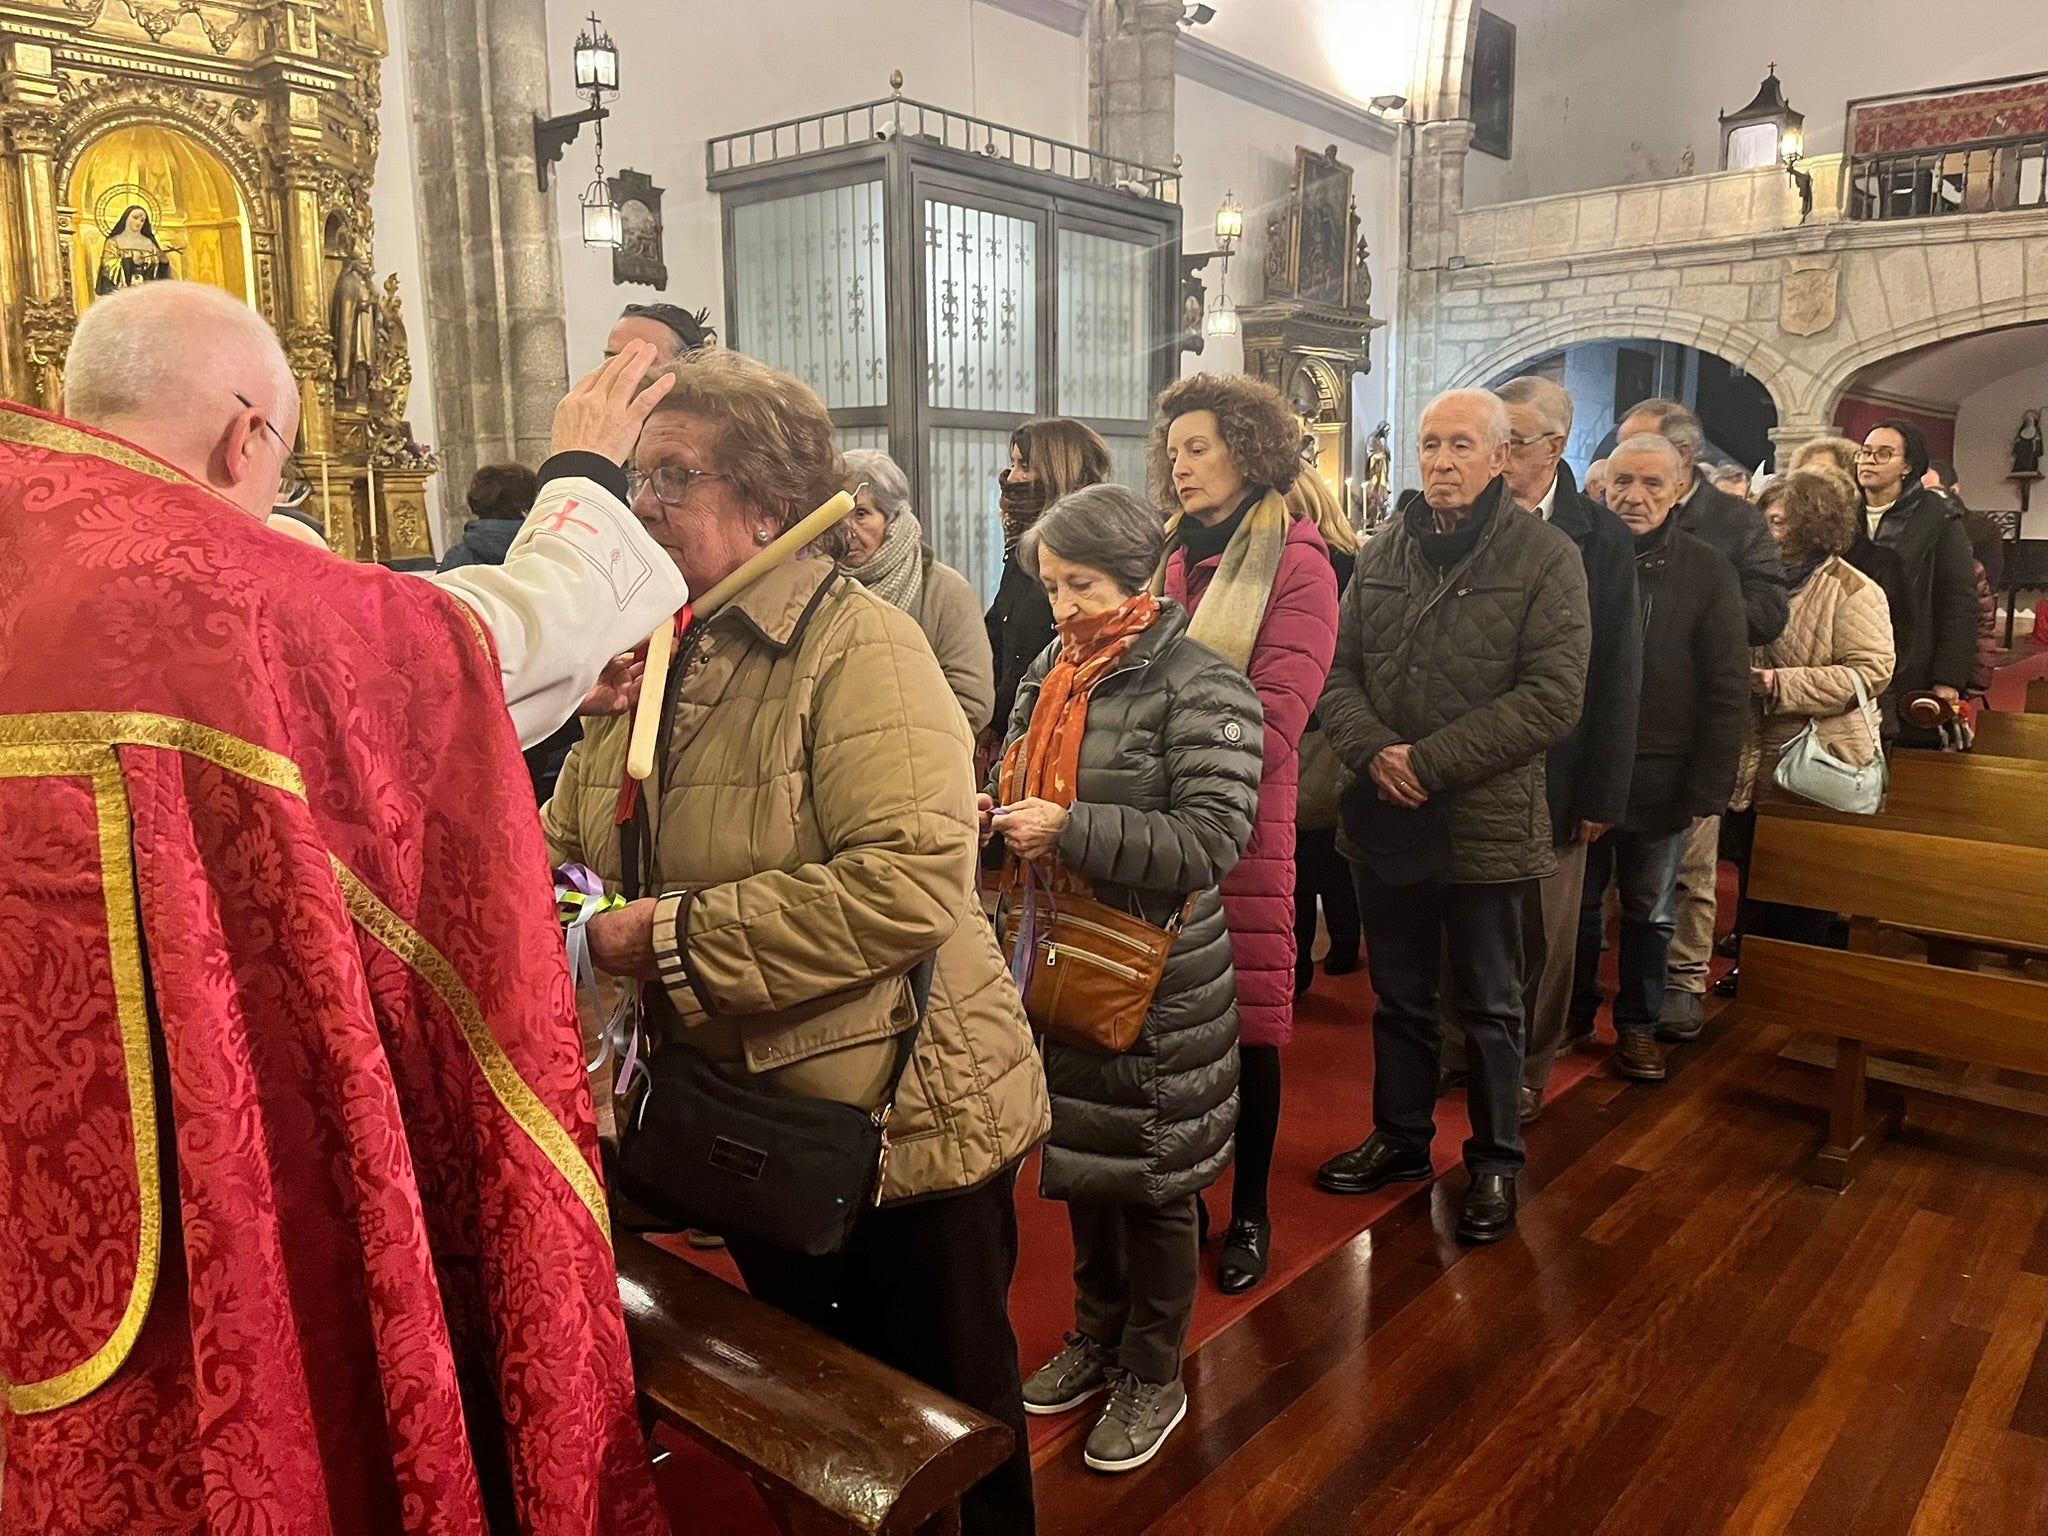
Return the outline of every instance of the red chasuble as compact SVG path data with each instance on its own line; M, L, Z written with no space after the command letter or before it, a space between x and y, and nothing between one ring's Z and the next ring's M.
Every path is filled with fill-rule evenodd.
M574 1010L540 831L489 639L460 602L424 581L346 562L278 535L137 449L54 418L0 406L0 1376L6 1391L3 1531L289 1535L665 1533L639 1429Z

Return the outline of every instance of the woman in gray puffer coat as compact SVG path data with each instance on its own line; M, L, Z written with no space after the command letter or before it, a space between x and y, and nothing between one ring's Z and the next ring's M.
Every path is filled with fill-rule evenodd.
M1162 926L1189 907L1137 1042L1120 1056L1044 1041L1054 1124L1043 1151L1042 1193L1068 1202L1076 1253L1076 1327L1063 1350L1025 1384L1027 1411L1061 1413L1109 1387L1111 1400L1086 1445L1088 1466L1121 1472L1147 1462L1187 1410L1179 1370L1199 1269L1197 1196L1227 1165L1236 1114L1238 1020L1229 936L1217 887L1251 838L1262 765L1261 705L1245 675L1186 635L1186 610L1147 591L1164 542L1159 515L1124 488L1104 484L1065 497L1025 537L1019 557L1043 578L1060 637L1032 666L1017 694L999 785L1008 804L984 804L985 826L1018 859L1047 861L1092 887L1095 898Z

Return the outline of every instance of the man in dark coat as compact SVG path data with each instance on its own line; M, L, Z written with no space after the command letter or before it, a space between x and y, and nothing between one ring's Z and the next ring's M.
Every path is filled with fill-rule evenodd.
M1335 660L1317 710L1333 750L1360 778L1347 798L1340 849L1353 859L1376 1007L1372 1137L1321 1167L1317 1183L1333 1193L1365 1193L1391 1182L1430 1178L1439 1051L1440 966L1446 951L1472 1058L1471 1137L1464 1150L1471 1181L1456 1231L1467 1242L1496 1242L1515 1225L1515 1177L1525 1158L1517 1116L1523 1052L1522 904L1532 884L1553 874L1557 863L1544 779L1544 755L1568 734L1581 711L1590 640L1585 567L1565 533L1516 509L1503 478L1512 436L1506 406L1482 390L1441 395L1423 413L1418 436L1425 499L1365 546L1342 604Z
M1914 694L1929 692L1955 703L1971 682L1979 620L1976 590L1976 563L1958 506L1919 484L1928 469L1927 442L1918 427L1903 419L1889 417L1871 428L1858 459L1857 478L1863 495L1866 531L1877 546L1896 550L1903 568L1906 610L1900 636L1893 692L1901 708L1898 739L1900 747L1939 748L1939 732L1906 721L1903 707Z
M1789 612L1789 590L1783 563L1763 516L1754 504L1719 490L1697 471L1698 456L1705 442L1702 424L1693 412L1675 401L1652 399L1633 408L1619 425L1620 440L1652 432L1670 440L1681 460L1680 489L1674 515L1679 528L1712 546L1730 562L1739 578L1749 646L1766 645L1782 632ZM1668 1039L1693 1039L1700 1031L1715 929L1721 807L1698 817L1690 833L1679 877L1677 927L1670 949L1670 983L1659 1031Z
M1680 863L1694 818L1719 813L1733 791L1748 709L1750 660L1740 588L1734 570L1716 550L1683 530L1672 513L1684 463L1667 439L1645 434L1623 440L1610 457L1609 504L1634 535L1642 632L1642 687L1634 767L1624 813L1616 826L1592 846L1581 907L1577 964L1584 994L1594 995L1606 885L1616 879L1621 896L1620 983L1614 1007L1619 1073L1652 1082L1666 1076L1662 1048L1657 1044Z
M1563 457L1575 417L1572 396L1552 381L1528 377L1509 381L1496 392L1507 406L1512 436L1505 480L1515 503L1565 533L1578 548L1587 579L1592 640L1582 713L1569 734L1546 754L1545 778L1557 870L1541 880L1523 910L1524 1002L1527 1024L1518 1113L1523 1125L1535 1120L1570 1016L1582 889L1589 846L1624 815L1634 760L1642 668L1641 622L1637 602L1633 535L1614 513L1579 494ZM1446 995L1443 1066L1452 1075L1465 1071L1465 1031Z

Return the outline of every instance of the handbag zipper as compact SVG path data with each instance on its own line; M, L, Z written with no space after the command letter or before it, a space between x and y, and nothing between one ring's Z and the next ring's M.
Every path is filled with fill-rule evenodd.
M1143 944L1108 926L1077 917L1069 913L1058 913L1055 920L1065 926L1086 931L1119 943L1128 948L1142 952L1146 948Z
M1139 982L1143 978L1138 970L1098 956L1089 951L1047 942L1044 948L1048 968L1057 964L1059 957L1064 956L1110 972L1132 982Z

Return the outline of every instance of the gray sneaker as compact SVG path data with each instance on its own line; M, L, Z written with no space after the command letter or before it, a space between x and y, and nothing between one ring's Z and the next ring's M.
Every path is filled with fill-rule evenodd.
M1143 1383L1127 1372L1118 1372L1107 1409L1087 1439L1083 1459L1089 1468L1103 1472L1123 1472L1140 1467L1155 1456L1169 1434L1185 1419L1189 1400L1180 1380L1162 1384Z
M1664 1041L1682 1042L1697 1038L1703 1030L1703 994L1669 987L1666 992L1655 1030L1657 1037Z
M1045 1415L1059 1414L1076 1407L1109 1387L1113 1354L1085 1335L1068 1333L1065 1347L1050 1361L1033 1373L1023 1384L1024 1407L1028 1414Z

